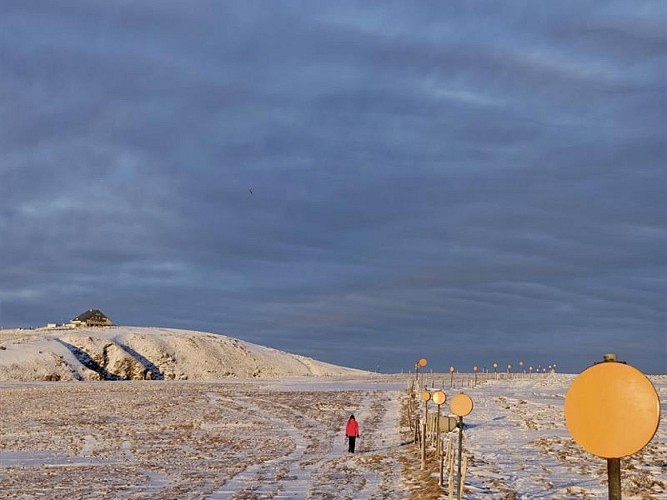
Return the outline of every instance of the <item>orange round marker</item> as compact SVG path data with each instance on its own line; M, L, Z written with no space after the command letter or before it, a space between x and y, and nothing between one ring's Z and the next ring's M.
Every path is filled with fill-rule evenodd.
M467 395L463 393L459 393L452 397L450 404L451 412L460 417L466 416L472 412L473 406L473 402L471 398Z
M418 363L420 365L418 366L425 367L427 364L427 359L423 358L421 358Z
M648 444L656 433L660 418L660 403L655 389L647 377L634 367L619 362L604 362L590 367L577 376L572 383L565 398L564 409L567 428L573 439L587 451L601 458L614 459L632 455Z
M422 391L421 395L421 399L426 402L430 400L431 398L431 393L428 391Z
M446 395L443 391L439 390L438 390L433 393L432 399L433 401L436 405L441 405L445 403L446 399Z

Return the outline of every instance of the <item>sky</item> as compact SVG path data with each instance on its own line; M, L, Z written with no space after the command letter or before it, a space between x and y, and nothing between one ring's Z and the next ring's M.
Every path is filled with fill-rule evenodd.
M100 309L118 324L182 328L214 332L351 367L391 372L412 370L421 357L433 371L523 363L577 373L610 352L647 373L667 373L667 2L405 2L251 1L4 1L0 5L0 326L31 327L68 320L90 308Z

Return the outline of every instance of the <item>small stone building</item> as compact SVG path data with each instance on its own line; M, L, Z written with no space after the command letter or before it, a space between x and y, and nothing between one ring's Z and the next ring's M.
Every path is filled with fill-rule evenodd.
M95 309L90 309L71 320L69 324L76 327L81 326L97 327L104 326L109 326L113 325L112 321L103 313L99 310Z

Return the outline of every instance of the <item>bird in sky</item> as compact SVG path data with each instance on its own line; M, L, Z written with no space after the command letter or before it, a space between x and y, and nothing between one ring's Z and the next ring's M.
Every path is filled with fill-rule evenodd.
M252 188L249 188L249 192L251 196L253 195L253 191Z

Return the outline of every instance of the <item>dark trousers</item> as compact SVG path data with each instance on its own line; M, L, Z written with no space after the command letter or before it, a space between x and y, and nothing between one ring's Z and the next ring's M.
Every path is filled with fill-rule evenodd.
M354 436L348 436L349 445L348 450L348 452L353 453L355 452L355 445L356 437Z

